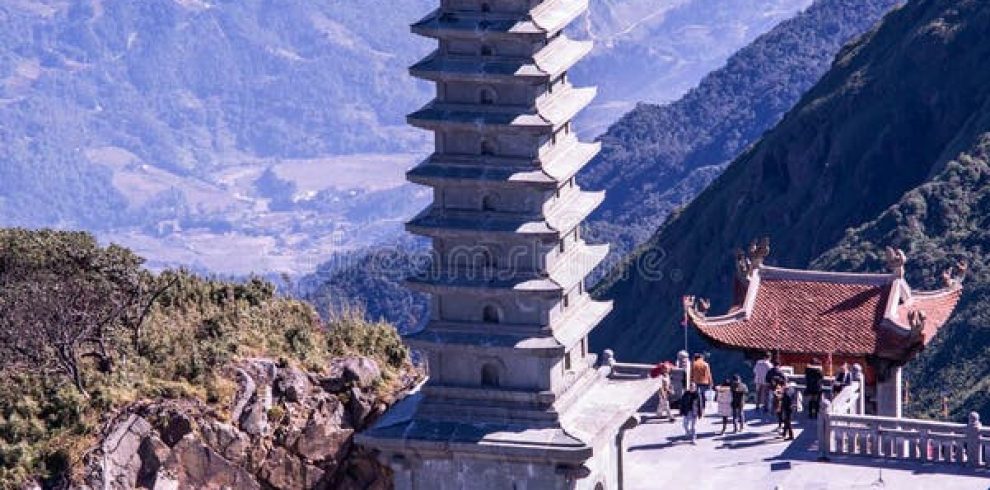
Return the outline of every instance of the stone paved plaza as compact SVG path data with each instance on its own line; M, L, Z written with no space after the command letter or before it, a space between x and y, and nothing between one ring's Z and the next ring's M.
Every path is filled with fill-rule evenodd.
M778 487L782 490L827 490L884 488L889 489L990 490L990 473L983 471L976 472L944 465L898 465L889 461L874 461L868 458L835 458L829 463L817 462L816 432L814 426L805 434L800 425L795 425L797 439L791 443L778 439L775 430L776 422L762 423L751 406L747 413L750 420L744 433L719 436L722 419L712 413L699 423L699 437L697 445L693 446L684 438L680 418L673 424L653 419L651 414L645 414L643 423L628 432L625 438L624 469L625 490L683 489L688 490L770 490ZM803 413L797 416L798 423L806 421Z

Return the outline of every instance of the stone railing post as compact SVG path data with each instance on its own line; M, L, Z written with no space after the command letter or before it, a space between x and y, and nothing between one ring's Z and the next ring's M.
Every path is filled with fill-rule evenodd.
M818 442L819 454L818 459L821 461L828 461L831 448L831 422L832 402L823 397L821 401L820 414L818 420Z
M979 414L976 412L971 412L966 430L966 444L967 462L968 466L975 468L982 467L986 462L982 460L981 442L980 435L982 428Z
M614 367L616 363L614 351L610 349L604 349L602 357L602 366L607 368L608 376L611 377L614 372Z

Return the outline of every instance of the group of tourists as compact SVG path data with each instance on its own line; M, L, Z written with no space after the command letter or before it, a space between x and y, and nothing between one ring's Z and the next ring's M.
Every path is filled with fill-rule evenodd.
M721 435L725 434L731 421L733 433L744 431L746 423L744 408L749 392L748 386L738 374L724 380L716 386L711 369L703 354L695 354L692 362L686 353L682 351L678 356L677 367L690 375L679 400L678 405L686 437L696 445L698 420L704 416L710 392L714 391L714 400L717 404L717 413L722 419ZM818 418L824 389L824 372L819 359L813 359L805 368L805 387L802 392L779 366L774 364L770 353L766 353L753 367L756 405L757 411L768 415L771 411L776 415L778 437L788 440L794 440L793 420L795 412L803 412L806 406L809 419L814 420ZM667 363L659 363L650 375L659 379L657 417L674 422L670 403L675 390L669 375L674 365ZM850 383L852 375L848 365L844 363L837 373L832 388L834 394Z

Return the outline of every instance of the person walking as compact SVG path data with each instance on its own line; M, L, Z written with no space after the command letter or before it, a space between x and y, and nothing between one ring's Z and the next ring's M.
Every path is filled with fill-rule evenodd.
M794 433L792 424L793 418L793 413L801 410L802 405L800 392L795 384L791 383L782 390L781 405L781 416L782 430L781 437L786 440L794 440Z
M745 427L745 419L744 410L746 397L748 393L748 388L742 379L738 374L734 376L731 388L731 402L732 420L734 432L744 431Z
M691 444L696 444L696 434L697 420L702 412L702 408L698 391L697 386L694 382L691 382L680 400L680 410L682 417L685 434L690 440Z
M654 369L657 375L655 377L659 379L658 395L657 418L666 418L669 422L674 423L674 418L671 409L670 398L673 393L673 390L670 375L670 365L665 362L661 362Z
M777 378L773 378L771 384L770 403L777 420L777 425L776 430L781 431L783 427L783 414L782 410L784 391L784 384Z
M726 379L715 390L716 394L717 410L718 415L722 417L722 429L720 435L724 435L726 430L729 419L733 416L732 407L732 386L733 384L731 379Z
M770 369L767 373L764 379L765 382L768 386L768 403L776 414L778 412L777 402L778 395L775 391L780 385L786 385L787 378L778 365L772 365Z
M754 379L754 385L756 389L756 409L765 412L769 411L768 402L769 390L770 386L767 381L767 374L774 366L771 360L771 352L766 352L754 365L753 369Z
M713 378L709 364L704 360L704 356L700 353L696 353L691 368L691 382L696 383L698 394L700 398L701 410L698 417L703 417L705 412L707 393L713 384Z
M683 383L682 390L687 388L688 384L693 381L690 377L691 366L690 355L687 351L682 350L677 353L676 367L684 372Z
M813 420L817 418L819 411L821 399L823 378L823 370L819 359L813 358L811 363L805 367L805 375L806 385L804 393L807 400L808 413L808 417Z

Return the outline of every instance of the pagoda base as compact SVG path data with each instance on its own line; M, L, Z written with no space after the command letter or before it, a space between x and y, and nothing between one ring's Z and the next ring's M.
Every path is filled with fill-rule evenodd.
M609 368L599 368L596 379L585 388L579 399L555 420L544 421L503 419L495 422L466 418L462 420L448 416L443 420L434 420L420 414L418 408L425 395L417 390L397 404L369 430L357 436L357 443L378 451L379 459L394 471L394 481L396 490L533 489L566 489L613 490L621 488L622 435L639 409L658 390L658 380L647 377L650 366L623 365L621 374Z

